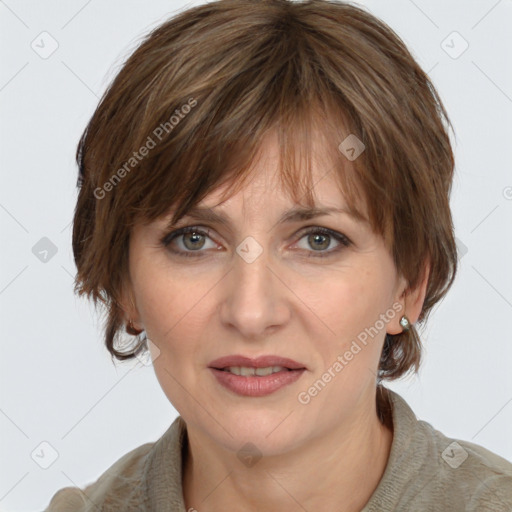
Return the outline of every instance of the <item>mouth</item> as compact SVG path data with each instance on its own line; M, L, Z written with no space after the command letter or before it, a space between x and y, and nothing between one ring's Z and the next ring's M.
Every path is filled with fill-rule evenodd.
M217 370L229 372L235 375L242 376L265 376L284 371L305 370L306 366L291 359L278 356L268 355L255 358L251 358L239 355L233 355L220 358L213 361L209 364L209 368Z
M228 356L211 362L209 368L222 386L239 395L256 397L268 395L297 381L307 368L303 365L291 359L275 356L263 356L253 359L243 356Z
M233 374L239 376L247 377L254 376L262 377L285 371L285 372L296 371L291 369L280 366L257 367L259 368L244 366L230 366L232 367L220 368L213 368L215 369Z

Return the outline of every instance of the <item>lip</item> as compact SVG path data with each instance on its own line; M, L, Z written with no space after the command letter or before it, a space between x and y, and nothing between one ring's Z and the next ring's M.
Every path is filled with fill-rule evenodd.
M220 358L213 361L209 364L209 368L212 372L216 379L221 385L237 395L255 397L260 397L269 395L298 380L306 370L305 366L291 359L278 356L268 355L255 358L251 358L239 355L233 355ZM265 376L239 376L223 370L225 367L242 366L256 368L260 368L272 366L282 366L284 369L278 372Z
M285 370L266 376L238 376L227 371L211 368L211 370L217 380L221 385L237 395L252 397L260 397L269 395L297 381L306 370L305 369L293 370Z
M208 368L221 370L228 367L241 366L259 368L274 366L281 366L290 370L297 370L306 369L305 365L299 363L291 359L272 355L265 355L254 358L238 355L232 355L219 358L209 363Z

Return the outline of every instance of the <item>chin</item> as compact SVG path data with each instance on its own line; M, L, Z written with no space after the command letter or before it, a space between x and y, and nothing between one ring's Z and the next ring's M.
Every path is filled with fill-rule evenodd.
M245 447L250 450L249 444L254 446L256 451L265 456L279 455L291 450L297 445L299 436L303 436L305 431L304 424L300 428L296 424L297 418L293 418L293 414L287 418L290 408L282 407L277 410L269 410L264 407L249 409L239 406L230 411L224 410L221 421L222 427L209 417L208 425L203 425L203 429L208 429L210 436L226 448L238 454Z

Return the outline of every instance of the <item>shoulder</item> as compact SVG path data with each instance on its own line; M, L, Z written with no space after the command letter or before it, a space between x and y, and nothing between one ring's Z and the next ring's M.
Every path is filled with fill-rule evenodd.
M463 440L448 437L425 421L418 420L417 429L426 440L424 455L419 481L421 488L416 496L419 503L433 504L467 512L510 512L512 508L512 463L482 446Z
M394 438L386 471L368 510L383 510L429 512L444 510L471 512L512 512L512 463L504 458L478 444L450 437L436 429L428 422L418 419L406 401L395 392L391 392Z
M151 442L142 445L132 450L121 457L104 472L99 478L82 489L77 487L66 487L59 490L52 498L44 512L67 512L71 510L75 512L87 512L95 510L102 506L101 510L109 510L108 504L112 506L111 510L118 510L115 505L126 507L140 499L141 491L141 480L148 456L155 443Z
M512 510L512 463L484 447L468 441L448 437L443 434L424 421L419 421L420 426L431 434L439 456L434 467L439 468L439 487L446 493L457 494L466 505L465 511L491 511L495 512Z

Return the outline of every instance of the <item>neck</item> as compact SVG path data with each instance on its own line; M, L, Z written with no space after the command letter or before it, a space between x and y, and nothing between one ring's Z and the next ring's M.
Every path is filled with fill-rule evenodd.
M222 510L267 511L342 510L346 512L359 512L368 501L376 488L385 470L393 438L392 422L382 414L380 420L375 406L371 412L361 415L350 425L343 425L309 441L298 449L278 456L264 457L251 467L242 467L234 452L227 451L194 429L187 428L188 446L184 451L183 476L183 493L187 510L206 512Z

